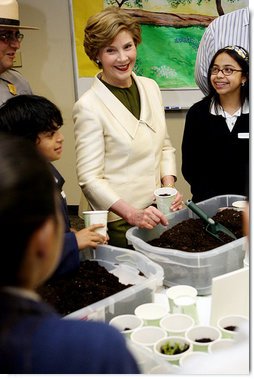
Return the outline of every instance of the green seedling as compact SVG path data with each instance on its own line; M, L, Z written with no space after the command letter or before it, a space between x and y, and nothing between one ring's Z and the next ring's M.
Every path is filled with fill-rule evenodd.
M181 344L176 342L174 343L173 344L168 342L168 343L165 344L161 346L160 350L162 354L170 355L174 355L182 353L189 349L189 345L185 343L184 345Z

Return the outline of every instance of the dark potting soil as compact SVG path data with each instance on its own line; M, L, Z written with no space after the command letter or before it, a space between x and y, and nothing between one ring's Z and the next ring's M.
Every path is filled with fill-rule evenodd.
M204 343L209 343L214 341L210 338L198 338L200 339L195 339L195 342Z
M225 330L232 331L236 331L238 328L235 326L232 325L224 327Z
M158 247L174 249L189 252L204 252L218 247L233 241L233 239L227 235L220 232L219 237L224 241L222 242L218 240L207 232L206 229L207 224L202 219L188 219L177 224L163 233L159 238L147 242L151 245ZM243 219L243 212L228 208L227 208L217 212L215 216L211 217L217 222L218 222L230 230L238 238L236 239L243 237L243 229L242 225Z
M38 289L37 291L46 303L50 304L52 306L63 316L101 300L130 287L130 285L124 285L120 283L117 277L110 273L103 267L99 265L96 261L92 261L86 260L80 264L79 270L63 278L49 281Z

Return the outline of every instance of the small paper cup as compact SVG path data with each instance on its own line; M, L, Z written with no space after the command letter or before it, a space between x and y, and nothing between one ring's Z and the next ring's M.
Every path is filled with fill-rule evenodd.
M140 305L134 310L135 315L142 319L144 321L144 325L159 326L160 320L165 316L168 314L168 309L167 311L166 307L161 304L157 303L145 303Z
M193 327L186 331L185 336L189 342L193 345L193 351L199 351L208 352L208 346L214 341L221 339L221 333L219 329L213 326L202 326L197 325Z
M218 340L217 340L208 345L208 352L211 353L215 353L223 351L235 345L234 340L230 339L223 338Z
M155 343L153 350L155 354L157 356L170 362L170 363L178 365L179 363L180 358L192 351L192 346L191 342L186 339L185 337L177 336L169 336L161 339ZM166 345L174 347L176 345L181 347L182 349L185 345L189 347L184 351L177 354L171 354L173 355L165 354L161 351L161 348Z
M194 326L194 322L193 318L188 315L182 314L169 314L161 319L160 322L160 327L166 331L169 336L185 336L185 332L190 328Z
M83 214L84 221L85 227L88 227L94 224L104 224L104 227L98 228L96 229L96 233L97 232L105 236L106 236L107 232L107 223L108 211L106 210L101 210L99 211L84 211Z
M137 329L131 333L130 337L131 341L137 344L144 346L144 347L153 348L154 344L160 339L164 337L167 335L166 331L157 326L144 326L144 327Z
M130 337L131 333L135 330L142 327L144 323L142 319L141 319L135 315L131 314L124 314L115 317L110 320L109 324L117 329L124 335L127 337Z
M198 365L201 358L202 359L204 356L205 358L209 355L205 352L197 351L192 351L187 354L182 356L179 361L179 364L180 366L185 368L190 365L192 368L194 363Z
M161 187L163 188L159 188L154 191L155 198L156 200L157 208L166 216L170 215L171 211L170 208L176 196L177 192L178 191L174 188L168 187Z
M197 289L191 286L185 285L178 285L170 287L166 291L166 295L168 299L171 313L175 312L174 311L174 299L181 296L190 296L195 298L196 297L198 293Z
M165 362L165 364L162 364L154 366L148 373L149 374L155 374L153 375L160 374L179 374L181 373L180 368L179 366L169 364L168 362Z
M198 325L199 319L198 321L198 316L196 304L196 297L188 296L180 296L174 299L174 313L179 314L177 313L188 315L192 317L196 324L197 323Z
M234 339L240 330L242 325L247 323L249 322L248 318L242 315L232 315L234 314L230 315L224 316L219 319L218 318L217 325L218 329L220 330L223 338L227 338Z
M248 203L246 203L248 202L243 200L241 201L236 201L232 203L232 206L236 209L240 211L243 211L246 207Z

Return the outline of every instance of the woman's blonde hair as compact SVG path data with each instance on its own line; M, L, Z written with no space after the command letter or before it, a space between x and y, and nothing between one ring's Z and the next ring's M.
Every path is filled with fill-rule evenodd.
M135 46L137 46L141 41L141 29L139 24L137 20L125 11L117 7L108 7L89 18L86 26L84 32L84 47L85 51L89 58L97 64L100 69L102 64L96 60L100 49L110 44L118 34L120 31L126 30L131 33Z

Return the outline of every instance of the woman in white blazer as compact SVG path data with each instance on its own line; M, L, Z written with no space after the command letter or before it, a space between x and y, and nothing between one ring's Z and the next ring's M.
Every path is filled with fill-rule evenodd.
M154 80L148 78L137 76L132 72L136 59L136 48L141 39L140 27L136 20L123 10L115 7L109 7L101 12L89 18L85 31L84 47L87 54L97 65L102 70L95 78L92 86L76 103L73 110L77 171L79 184L92 210L109 209L108 225L109 243L116 246L128 247L125 232L133 225L143 228L151 229L160 223L164 225L168 224L167 218L153 205L155 189L162 186L174 186L176 179L175 149L172 147L166 126L161 94L158 86ZM182 208L182 195L178 192L171 209L174 211Z

